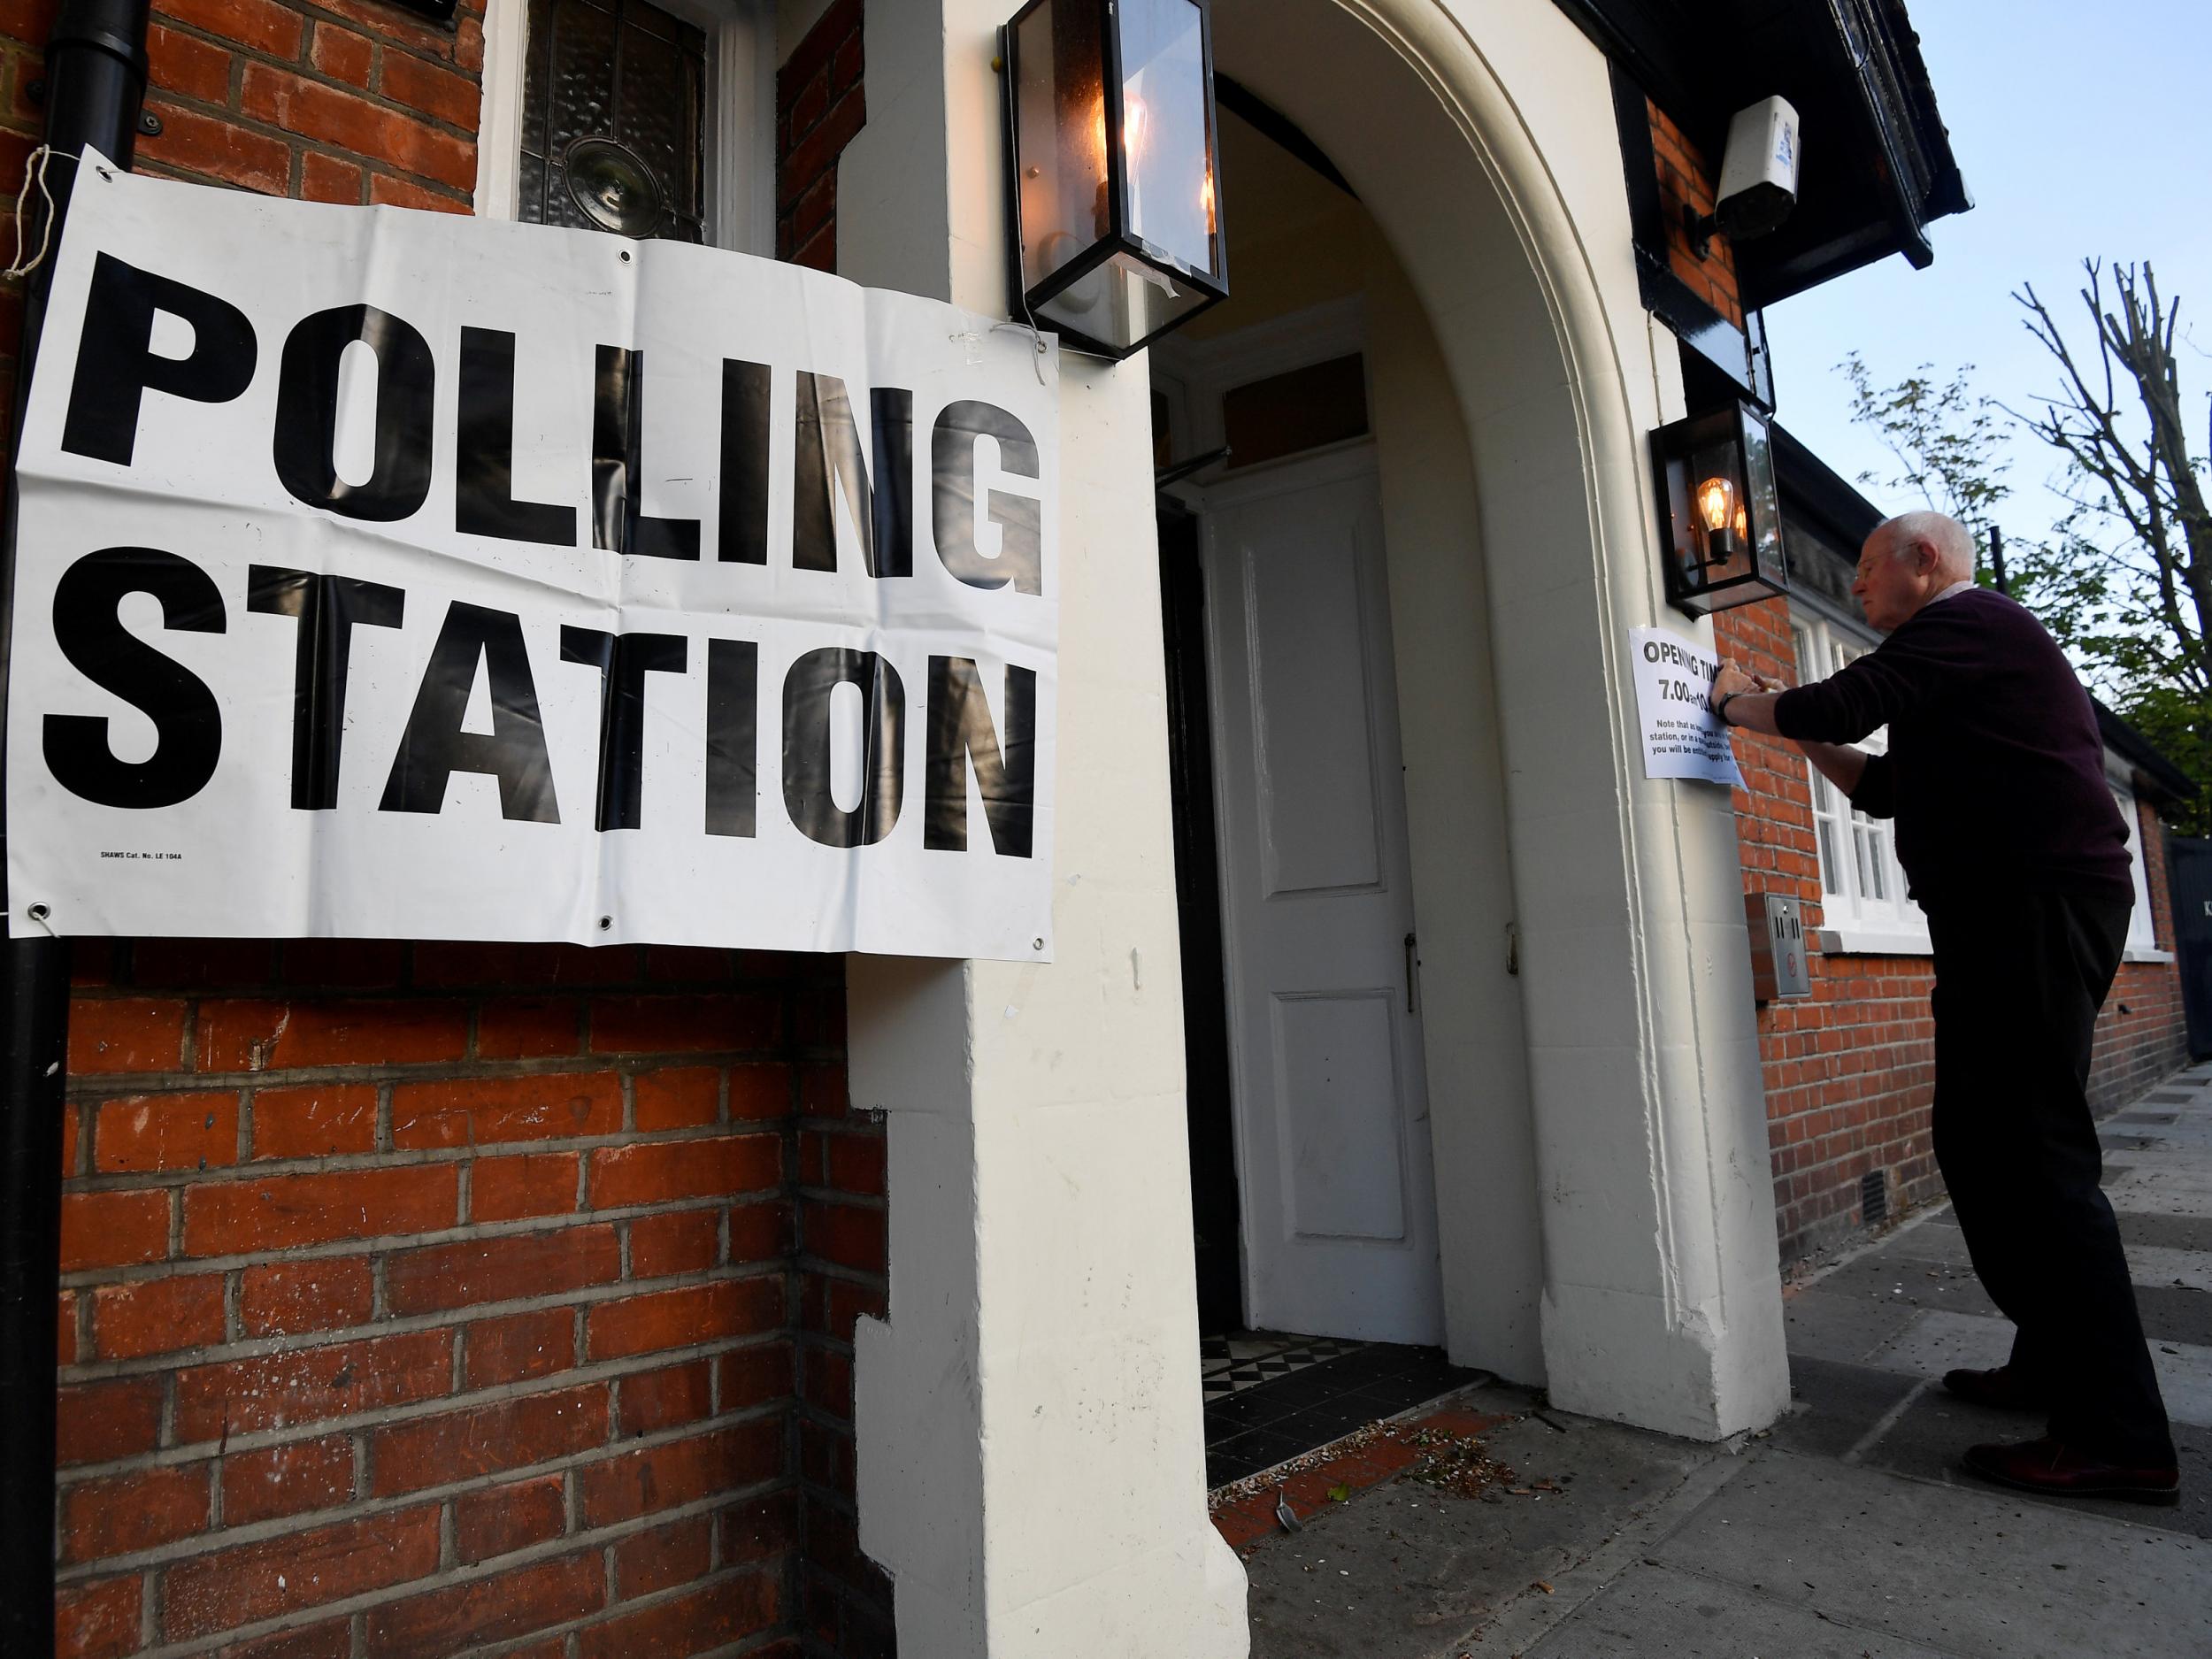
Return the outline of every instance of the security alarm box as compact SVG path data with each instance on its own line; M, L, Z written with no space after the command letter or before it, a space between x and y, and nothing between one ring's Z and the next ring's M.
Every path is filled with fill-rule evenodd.
M1755 1001L1760 1002L1809 997L1812 994L1808 957L1808 941L1797 898L1772 894L1746 895L1747 918Z

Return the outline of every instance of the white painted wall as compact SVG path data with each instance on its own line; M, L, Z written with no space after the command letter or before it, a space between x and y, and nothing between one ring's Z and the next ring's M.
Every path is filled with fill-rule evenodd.
M853 1099L888 1113L891 1317L858 1332L856 1428L862 1546L894 1574L901 1651L922 1659L1110 1654L1141 1659L1235 1659L1248 1652L1242 1568L1207 1519L1183 1084L1181 1016L1146 367L1064 360L1060 732L1056 822L1056 960L1050 966L853 960L849 975ZM840 267L846 274L1003 316L995 30L1005 8L995 0L904 0L866 11L869 121L840 170Z

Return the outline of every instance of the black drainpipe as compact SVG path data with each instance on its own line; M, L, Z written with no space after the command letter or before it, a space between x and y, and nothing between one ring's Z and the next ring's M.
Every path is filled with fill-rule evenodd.
M66 941L41 938L9 940L4 945L5 1051L0 1057L0 1655L42 1655L53 1653L57 1307L62 1133L69 979ZM0 624L0 730L4 730L5 659L12 620L17 529L14 465L54 262L80 154L89 145L127 170L132 160L145 88L148 0L65 0L45 48L44 141L53 150L44 178L54 204L48 254L27 280L12 430ZM35 185L23 232L27 249L36 249L43 206ZM0 803L0 849L4 848L4 805Z

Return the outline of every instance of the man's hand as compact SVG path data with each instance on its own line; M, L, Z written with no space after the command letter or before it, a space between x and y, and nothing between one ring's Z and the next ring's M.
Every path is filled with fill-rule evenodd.
M1726 724L1770 734L1777 733L1772 710L1777 695L1787 687L1778 680L1749 674L1732 664L1722 664L1709 692L1709 707ZM1735 699L1723 713L1721 707L1724 700Z
M1732 664L1723 664L1717 673L1709 695L1709 705L1717 710L1721 701L1726 697L1769 688L1762 679L1747 673Z

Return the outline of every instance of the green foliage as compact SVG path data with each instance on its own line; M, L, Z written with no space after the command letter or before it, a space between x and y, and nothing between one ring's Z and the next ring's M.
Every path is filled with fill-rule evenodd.
M1947 513L1974 531L1978 543L1990 525L1992 511L2011 492L2003 480L2002 434L1994 402L1970 390L1973 365L1963 365L1948 381L1938 381L1932 364L1924 364L1911 375L1893 386L1877 388L1863 357L1854 351L1838 367L1851 384L1851 419L1876 431L1898 463L1899 471L1889 478L1872 472L1860 474L1860 483L1919 495L1925 506Z

